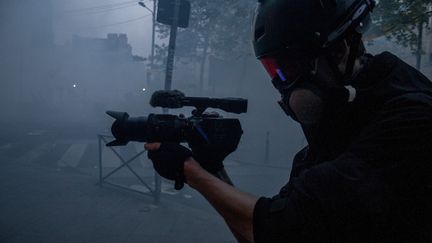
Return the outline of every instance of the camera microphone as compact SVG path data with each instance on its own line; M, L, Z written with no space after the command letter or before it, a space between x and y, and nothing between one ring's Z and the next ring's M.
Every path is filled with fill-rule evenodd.
M226 98L222 99L201 97L187 97L181 92L177 90L171 91L158 91L154 92L151 98L150 103L153 107L172 108L171 109L181 108L185 106L189 106L194 107L198 109L203 108L214 108L223 110L227 112L237 113L238 114L247 112L247 106L248 102L246 99L234 98Z
M163 90L154 92L150 100L150 105L154 107L170 108L173 109L181 108L184 106L183 103L185 96L183 93L177 90L169 91L161 91Z

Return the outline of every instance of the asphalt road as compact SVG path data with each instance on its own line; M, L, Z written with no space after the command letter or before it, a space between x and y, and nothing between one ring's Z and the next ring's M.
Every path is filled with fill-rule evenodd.
M0 124L0 242L236 242L224 222L202 196L187 186L182 191L174 191L172 183L163 180L160 204L155 204L153 197L121 190L108 185L101 187L97 185L99 178L99 152L97 134L106 132L87 126L76 124L70 125ZM288 179L289 169L264 165L254 165L228 160L225 165L236 186L256 195L273 196ZM132 168L150 187L154 187L154 173L151 164L144 154L130 164ZM111 176L110 181L121 184L128 188L149 192L126 167ZM106 174L121 164L117 157L108 149L103 146L103 173ZM122 158L130 158L142 150L142 144L131 144L117 149Z

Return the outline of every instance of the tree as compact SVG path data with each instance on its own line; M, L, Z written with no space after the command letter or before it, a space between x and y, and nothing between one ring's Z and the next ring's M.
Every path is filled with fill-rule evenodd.
M423 45L423 39L425 28L429 27L429 18L432 13L429 9L432 3L432 0L380 0L374 15L376 24L385 33L388 38L405 47L409 47L417 57L416 65L417 69L421 70L422 56L424 54Z
M193 62L199 65L199 84L201 91L203 87L205 65L210 55L226 60L233 59L237 59L246 56L250 51L250 44L251 30L250 26L252 22L253 10L256 2L248 0L221 0L217 1L207 0L191 0L191 14L189 27L185 29L179 29L176 52L176 60L181 60L184 62ZM163 66L167 50L166 44L157 45L157 53L154 61L159 65ZM169 36L169 29L164 26L158 25L157 30L159 38L163 44Z

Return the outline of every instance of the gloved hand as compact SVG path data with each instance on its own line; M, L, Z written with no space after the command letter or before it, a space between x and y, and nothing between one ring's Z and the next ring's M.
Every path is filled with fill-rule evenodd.
M194 159L205 169L209 172L213 174L220 171L224 168L223 164L223 160L231 153L236 150L226 145L228 144L224 141L220 141L217 139L211 138L207 138L207 136L201 128L196 127L196 131L193 135L189 140L188 144L192 151Z
M184 170L183 166L185 161L190 157L192 157L192 152L188 149L184 147L179 144L175 143L166 142L161 144L158 150L148 150L148 157L153 163L154 169L163 177L167 179L175 181L175 189L178 190L182 189L185 181Z
M223 169L224 168L223 164L223 160L232 152L229 152L219 148L212 147L206 144L190 144L189 142L189 147L192 149L193 153L193 157L204 169L213 174Z

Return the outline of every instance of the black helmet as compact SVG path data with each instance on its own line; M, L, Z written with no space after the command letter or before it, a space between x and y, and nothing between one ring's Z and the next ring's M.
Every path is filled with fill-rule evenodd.
M369 21L369 14L373 9L375 5L375 0L259 0L254 23L254 30L253 44L256 56L259 59L267 55L271 55L284 50L292 50L314 56L319 55L323 49L327 49L344 38L350 33L356 31L360 33L365 30Z
M358 51L362 48L361 36L366 30L370 22L370 13L375 6L375 0L259 0L254 23L254 30L253 43L256 57L260 60L271 77L273 85L278 89L282 96L280 104L286 113L294 118L294 114L289 106L290 93L296 85L310 85L317 86L331 102L335 105L341 102L351 102L355 97L355 90L348 87L325 87L319 82L299 82L306 78L313 81L317 70L317 57L322 56L327 57L339 84L346 84L352 76L355 60L362 51ZM333 51L333 47L343 39L347 40L351 48L344 73L340 72L335 61L330 58Z

